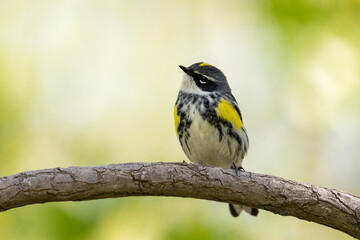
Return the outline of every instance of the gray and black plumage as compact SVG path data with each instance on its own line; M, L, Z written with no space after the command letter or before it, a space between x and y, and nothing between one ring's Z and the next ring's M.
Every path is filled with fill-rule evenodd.
M233 168L237 171L242 169L242 161L247 152L249 145L247 133L243 125L243 120L240 110L228 84L226 77L220 70L209 64L200 62L187 67L179 66L185 72L182 84L175 105L174 113L175 127L177 135L183 150L191 162L212 166L227 168ZM235 217L239 215L243 209L250 214L256 216L259 209L238 205L229 204L230 213Z

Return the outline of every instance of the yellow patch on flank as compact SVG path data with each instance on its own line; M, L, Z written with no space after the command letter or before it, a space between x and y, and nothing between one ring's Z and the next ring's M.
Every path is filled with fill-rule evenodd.
M174 117L175 129L177 135L178 133L178 127L180 123L180 117L178 115L177 108L175 105L174 110Z
M224 99L222 99L216 109L217 115L223 119L232 123L237 130L239 130L242 126L243 124L238 113L234 107L228 102Z
M201 66L209 66L214 67L210 64L206 63L202 63L198 65Z

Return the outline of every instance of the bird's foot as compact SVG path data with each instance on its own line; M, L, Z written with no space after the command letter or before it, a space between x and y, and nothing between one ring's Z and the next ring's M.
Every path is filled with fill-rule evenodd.
M234 169L236 174L237 175L239 171L241 172L245 172L244 168L241 166L237 167L234 162L231 166L231 169Z

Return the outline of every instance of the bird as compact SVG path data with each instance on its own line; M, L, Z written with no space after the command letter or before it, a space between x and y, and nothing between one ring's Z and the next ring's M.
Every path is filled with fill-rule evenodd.
M235 169L235 172L244 171L242 167L242 162L249 148L249 141L246 129L245 129L242 116L236 100L232 93L226 77L221 70L210 64L203 62L198 62L187 67L180 65L179 66L184 73L179 93L174 108L174 120L176 133L181 146L185 154L191 162L210 166ZM259 209L240 205L229 204L229 209L232 216L237 218L243 210L251 215L258 216Z

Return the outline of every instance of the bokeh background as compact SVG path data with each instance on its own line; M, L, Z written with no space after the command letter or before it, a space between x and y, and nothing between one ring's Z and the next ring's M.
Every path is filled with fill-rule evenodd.
M181 161L186 159L176 138L173 123L173 106L177 96L182 76L178 64L187 65L200 61L211 63L224 71L241 108L250 139L250 150L244 162L244 169L343 190L360 196L360 26L360 2L356 0L309 0L157 1L74 0L54 1L39 0L27 1L10 1L0 0L0 177L28 170L57 167L96 165L127 162ZM84 202L51 203L18 208L0 214L0 239L269 239L353 239L338 231L291 217L283 217L264 211L256 218L244 214L238 219L231 218L226 204L200 200L162 197L132 197Z

